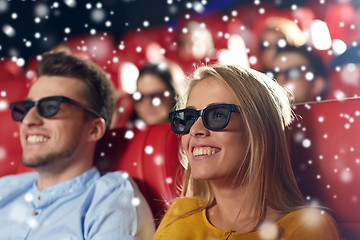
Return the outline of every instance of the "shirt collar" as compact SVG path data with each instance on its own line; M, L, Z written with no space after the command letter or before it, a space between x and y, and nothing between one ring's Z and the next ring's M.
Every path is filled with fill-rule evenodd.
M74 178L47 188L41 191L37 187L36 182L34 182L33 186L30 192L33 203L36 207L45 207L49 205L57 199L61 197L65 197L69 195L76 194L85 190L86 190L88 185L90 185L99 178L100 178L100 174L96 167L92 167L92 168L80 175Z

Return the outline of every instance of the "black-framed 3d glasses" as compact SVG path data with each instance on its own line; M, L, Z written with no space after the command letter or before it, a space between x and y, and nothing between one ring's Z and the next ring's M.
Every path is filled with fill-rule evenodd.
M23 122L22 121L31 108L35 106L39 115L45 118L49 118L55 116L58 112L60 108L60 103L65 102L70 103L83 109L90 113L94 114L96 117L101 118L100 114L88 107L74 100L64 96L52 96L46 97L41 99L37 101L26 100L20 101L15 102L10 104L10 107L12 115L12 119L15 121Z
M210 130L219 130L223 129L228 125L230 118L232 112L240 112L240 106L232 104L218 104L209 106L204 109L200 110L190 109L184 109L172 112L169 113L169 117L171 121L171 128L174 133L179 134L185 134L189 133L190 129L200 116L205 127Z
M312 72L311 69L309 69L309 67L303 65L301 66L296 66L292 67L282 70L268 70L264 71L266 75L270 76L269 77L277 79L279 75L284 74L285 78L288 80L296 80L301 78L302 74L309 73L307 72L311 72L315 75L315 72Z

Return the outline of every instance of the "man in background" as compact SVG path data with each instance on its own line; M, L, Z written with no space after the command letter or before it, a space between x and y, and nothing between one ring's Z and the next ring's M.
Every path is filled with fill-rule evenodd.
M328 84L327 73L323 61L320 56L311 50L305 45L298 47L288 45L283 48L279 48L272 62L272 69L268 70L265 70L265 73L271 73L270 76L276 79L279 84L288 88L293 94L293 101L296 103L323 100L326 96L329 87Z

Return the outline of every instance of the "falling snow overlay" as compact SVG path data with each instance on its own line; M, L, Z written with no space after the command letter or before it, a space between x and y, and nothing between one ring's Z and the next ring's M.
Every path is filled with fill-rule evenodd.
M188 75L198 66L219 62L227 64L237 64L255 68L259 66L258 49L258 36L268 16L275 15L288 17L302 29L310 50L320 54L328 68L328 77L331 82L328 96L324 99L317 97L317 102L295 105L294 112L300 116L288 129L291 152L296 178L307 201L313 205L321 205L333 209L336 220L344 226L349 222L360 223L360 207L360 145L358 137L360 130L360 27L356 17L357 13L353 7L354 0L228 0L196 0L192 1L178 0L155 1L151 0L120 0L90 1L68 0L38 1L16 1L0 0L0 176L29 171L20 164L21 152L18 125L11 120L9 106L11 102L25 98L30 86L36 78L36 64L41 59L40 54L54 48L68 48L79 57L92 60L101 66L112 80L116 89L131 93L136 92L136 81L141 66L148 62L157 62L166 58L178 64ZM96 152L96 163L101 171L126 169L123 178L134 177L139 183L139 187L153 205L153 212L161 211L172 202L174 196L178 196L177 188L181 182L178 172L182 169L178 160L178 138L172 134L168 126L148 126L142 121L136 121L133 126L110 130ZM179 59L180 37L188 34L196 28L193 38L201 39L199 44L193 47L197 59ZM36 222L24 217L14 210L12 217L19 221L26 221L29 226L36 227ZM302 65L307 81L312 82L317 75ZM287 44L284 38L276 43L278 48L284 48ZM116 109L121 114L128 113L130 109L122 106ZM157 107L162 101L154 97L152 104ZM276 234L277 229L267 229L266 235ZM137 207L140 199L134 198L130 202ZM259 44L263 47L270 47L270 43L266 41ZM293 90L296 86L290 83L286 88ZM346 232L350 237L352 232L344 227ZM185 84L181 78L178 84ZM26 196L29 200L35 196Z

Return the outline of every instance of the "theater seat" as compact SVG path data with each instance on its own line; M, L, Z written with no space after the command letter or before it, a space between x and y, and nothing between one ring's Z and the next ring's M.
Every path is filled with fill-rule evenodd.
M141 191L148 201L155 217L158 222L164 213L164 212L179 194L177 187L181 181L182 173L180 164L178 160L178 137L172 132L169 124L162 124L145 127L147 128L143 130L138 130L114 129L109 131L98 147L96 155L96 164L103 173L110 170L119 170L126 171L137 183Z
M309 202L327 207L331 209L334 216L340 227L342 235L342 239L360 239L360 143L359 139L360 129L360 98L353 98L341 101L335 100L304 104L295 105L294 112L300 116L291 127L289 130L291 146L291 155L296 178L298 182L300 189Z
M1 61L0 66L1 77L0 82L0 167L0 176L15 174L20 163L21 151L18 128L18 124L11 119L11 112L9 108L9 103L16 101L23 100L26 96L28 89L27 82L21 68L15 65L16 63L10 64L13 62Z
M330 71L329 75L330 83L330 87L328 95L327 94L327 99L340 99L360 96L360 63L351 63L349 64L345 64L341 66L335 68Z

